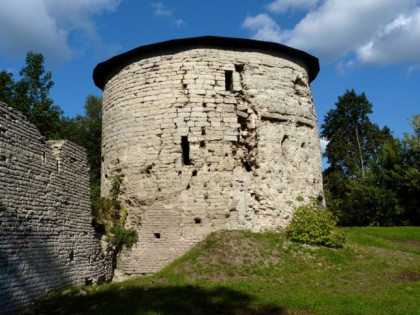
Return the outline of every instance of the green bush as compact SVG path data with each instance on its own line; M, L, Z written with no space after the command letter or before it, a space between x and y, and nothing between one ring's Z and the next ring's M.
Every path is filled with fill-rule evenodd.
M111 243L116 246L118 252L124 245L128 248L131 248L138 239L138 232L133 228L124 228L127 216L127 210L123 208L119 198L122 180L122 176L116 171L111 178L111 186L109 196L108 198L101 197L94 199L92 206L92 213L96 224L103 227L104 233L108 236Z
M138 239L138 235L137 231L133 228L125 228L122 226L118 225L114 225L111 230L112 235L111 240L112 243L118 247L124 245L128 248L130 248L136 243Z
M292 221L286 231L289 238L294 241L314 245L321 245L334 248L343 247L345 240L344 234L336 229L336 221L334 218L332 213L327 209L319 209L314 200L312 203L300 206L296 208Z
M92 213L95 223L107 226L112 226L112 219L115 215L115 209L113 201L107 198L101 197L98 198L92 201Z

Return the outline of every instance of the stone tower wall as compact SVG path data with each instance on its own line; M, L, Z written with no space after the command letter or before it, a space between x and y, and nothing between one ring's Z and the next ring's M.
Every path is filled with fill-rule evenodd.
M85 152L79 147L69 141L52 141L46 142L37 129L25 119L23 115L0 102L0 313L4 314L23 306L31 300L52 290L69 286L96 282L112 279L112 257L102 254L100 243L95 237L90 209L89 188L89 179Z
M121 198L128 211L128 225L137 228L140 241L129 251L122 251L116 268L125 275L154 273L182 254L211 231L222 229L248 229L254 231L284 228L291 219L297 197L322 196L321 159L318 131L306 66L303 61L279 53L253 50L206 48L191 47L186 49L167 51L136 60L108 79L104 89L103 134L102 195L108 195L111 179L116 173L123 177Z

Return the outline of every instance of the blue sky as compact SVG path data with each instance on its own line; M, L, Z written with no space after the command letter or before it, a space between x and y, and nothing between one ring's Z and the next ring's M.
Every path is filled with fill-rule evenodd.
M77 114L83 114L83 105L88 94L101 95L101 90L94 86L92 79L92 71L96 64L118 54L142 45L172 39L208 35L249 38L279 42L309 52L320 59L321 70L317 78L312 84L312 92L320 125L324 116L346 89L355 89L357 93L365 92L373 107L372 121L382 126L387 125L398 138L410 130L407 121L412 115L420 113L420 0L414 0L192 0L164 0L160 1L142 0L0 0L0 69L11 71L17 80L19 70L23 67L26 52L33 51L43 53L46 59L45 67L53 73L54 86L51 95L67 116L72 117Z

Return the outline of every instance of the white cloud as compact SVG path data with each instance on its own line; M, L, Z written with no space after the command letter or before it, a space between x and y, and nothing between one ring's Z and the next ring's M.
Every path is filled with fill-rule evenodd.
M260 14L254 17L247 17L243 23L242 27L249 29L254 32L253 38L255 39L268 41L279 42L281 41L283 36L280 27L276 23L269 15L265 14Z
M96 14L106 11L110 12L115 11L121 0L35 0L25 1L7 0L5 1L0 1L0 49L9 55L16 57L24 56L30 50L43 53L51 62L58 63L70 58L75 54L77 48L73 47L69 44L69 35L75 31L79 32L87 40L83 44L89 43L94 48L102 49L107 48L102 42L96 30L92 17Z
M276 0L267 5L267 9L272 12L277 13L281 13L285 12L290 9L291 10L298 9L305 10L309 10L315 8L317 3L318 3L318 0Z
M326 147L328 145L329 141L325 138L320 138L321 153L325 153Z
M166 9L162 2L155 2L150 5L154 8L154 15L157 16L172 16L174 11Z
M181 19L176 19L172 21L172 24L178 27L180 27L184 25L185 23L185 21Z
M176 17L174 13L175 11L171 9L169 9L161 2L155 2L151 3L151 5L154 9L153 15L159 17L166 17L170 22L173 26L180 27L184 25L185 21Z
M387 64L404 61L414 65L420 65L420 8L417 8L409 14L403 14L397 17L374 36L367 43L356 50L356 56L358 61L362 63L372 63Z
M359 64L383 64L401 62L406 62L410 67L420 64L420 9L418 0L354 0L350 1L346 0L302 1L278 0L269 4L267 8L273 12L280 13L292 8L307 9L306 15L293 27L289 29L283 29L268 14L260 14L254 17L247 17L242 25L253 32L253 37L258 39L269 30L274 32L276 36L271 36L271 40L307 51L319 57L322 62L328 62L347 59L345 62L341 61L342 68ZM244 23L263 15L266 23L254 24Z

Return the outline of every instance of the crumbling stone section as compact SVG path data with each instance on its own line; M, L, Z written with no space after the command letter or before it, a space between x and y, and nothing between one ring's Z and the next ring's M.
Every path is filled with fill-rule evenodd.
M89 179L85 152L79 147L69 141L45 141L36 128L25 119L23 115L0 102L0 313L4 314L23 306L31 300L52 290L69 286L93 283L112 279L112 257L103 253L99 242L95 237L90 209L89 186Z
M94 73L95 84L104 89L103 108L103 132L102 195L108 195L112 173L117 170L123 177L121 200L128 211L128 225L138 230L140 241L129 251L123 251L118 259L117 271L123 276L153 273L181 255L194 244L212 231L223 229L247 229L255 231L283 229L292 219L297 197L322 197L321 156L317 123L309 84L318 72L318 59L302 52L278 44L244 40L208 37L167 42L141 47L98 65Z

